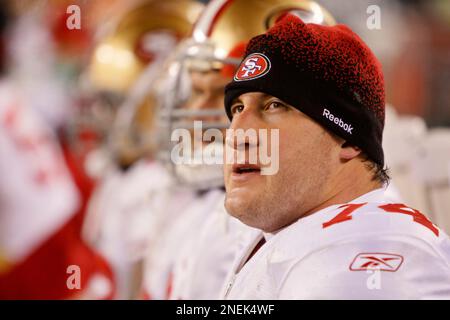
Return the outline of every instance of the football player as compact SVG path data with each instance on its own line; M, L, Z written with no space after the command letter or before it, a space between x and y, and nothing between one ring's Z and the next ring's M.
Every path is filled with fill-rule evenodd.
M113 23L113 27L104 34L94 50L87 74L87 81L97 97L92 114L100 115L96 124L101 123L106 130L104 148L107 154L100 149L88 156L87 167L94 176L100 176L99 183L89 204L89 211L83 229L84 236L106 256L113 266L118 287L116 298L128 298L136 296L136 283L140 283L140 263L149 243L153 243L153 239L163 228L157 213L170 207L175 207L171 212L178 213L185 199L172 188L172 180L163 167L154 161L158 143L154 125L157 111L156 98L153 93L157 76L178 42L189 35L195 20L203 8L202 4L189 0L179 1L175 0L165 1L147 0L135 2L125 10ZM178 201L171 201L170 197L176 197Z
M80 220L85 208L82 200L66 164L54 129L45 117L36 110L36 101L29 98L23 84L10 74L17 71L9 65L5 68L7 56L1 55L0 94L0 173L2 177L0 185L0 263L0 299L68 299L81 298L94 299L111 298L114 293L114 284L110 268L104 259L80 238ZM7 9L11 3L3 1L0 7L0 50L11 49L11 43L4 41L13 35L7 37L4 28L17 28L18 21L14 19ZM61 104L57 108L64 109L69 105ZM42 97L48 105L50 100ZM32 14L30 19L39 18ZM32 25L39 29L42 25ZM29 29L26 33L30 37Z
M246 56L225 93L225 108L231 120L231 129L279 130L279 141L273 141L279 148L279 172L264 176L264 166L260 163L227 164L225 168L226 208L231 215L264 232L249 240L236 261L222 297L229 299L450 299L450 241L447 235L419 211L401 203L391 203L385 195L384 187L389 180L385 170L382 138L385 114L384 81L380 63L363 41L346 25L326 26L305 23L297 17L288 14L267 32L252 39L246 49ZM262 148L266 142L260 140L240 141L232 137L227 143L238 152Z

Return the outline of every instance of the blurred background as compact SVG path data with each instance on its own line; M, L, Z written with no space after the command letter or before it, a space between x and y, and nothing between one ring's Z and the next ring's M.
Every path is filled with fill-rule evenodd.
M118 197L127 209L138 207L139 183L124 190L125 181L111 177L109 169L113 163L119 172L125 172L138 161L156 152L158 119L155 98L151 93L159 84L150 65L165 65L160 56L170 57L182 39L189 37L196 19L208 1L194 1L197 5L175 0L167 2L168 16L154 8L134 10L153 1L107 0L0 0L0 298L79 298L67 289L68 265L80 265L83 273L80 286L90 289L78 293L84 298L129 298L131 292L139 291L140 268L121 263L124 252L140 258L148 240L147 229L139 229L140 222L132 227L137 231L130 236L135 246L129 249L112 245L125 233L122 222L107 222L91 211L113 211L117 209ZM349 25L371 47L382 63L385 76L388 107L384 140L385 154L392 178L391 192L428 216L431 220L450 233L450 0L319 0L337 21ZM115 275L117 269L128 274L126 280ZM139 219L151 219L139 208ZM246 19L246 11L239 19ZM60 284L51 287L48 282ZM138 175L143 181L146 175Z

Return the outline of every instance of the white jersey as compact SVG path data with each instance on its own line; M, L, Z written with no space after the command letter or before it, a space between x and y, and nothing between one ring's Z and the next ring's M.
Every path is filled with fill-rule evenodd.
M160 235L165 228L164 224L169 223L171 219L175 220L178 213L190 197L184 193L178 193L174 190L172 178L163 166L154 161L143 159L124 172L115 168L110 168L95 192L89 204L88 216L84 226L84 236L106 257L113 267L118 289L116 298L129 298L133 290L132 286L134 269L137 262L145 258L148 251L153 251ZM172 201L174 197L178 198L176 202ZM168 208L174 208L168 213Z
M215 208L221 200L223 204L223 190L212 190L205 193L196 195L182 207L178 206L167 206L166 210L160 214L166 221L164 228L159 229L155 240L149 248L147 256L145 260L143 290L147 298L152 299L167 299L172 297L172 292L175 262L187 252L190 251L190 245L192 240L199 237L200 231L207 220L213 213ZM172 203L179 203L180 200L178 194L173 194Z
M248 257L262 237L262 233L256 232L236 260L223 291L222 298L231 299L450 299L450 241L448 236L418 211L401 204L393 204L386 200L383 189L379 189L362 196L346 204L334 205L301 219L273 235L263 235L267 242L246 262Z
M204 201L202 208L210 210L202 210L206 213L205 220L198 228L194 228L192 233L189 238L184 240L183 249L176 256L172 273L172 286L169 299L184 300L199 299L204 300L219 299L221 290L224 284L229 271L241 245L248 235L252 233L254 229L247 226L227 213L224 207L224 192L217 193L216 200L209 202Z

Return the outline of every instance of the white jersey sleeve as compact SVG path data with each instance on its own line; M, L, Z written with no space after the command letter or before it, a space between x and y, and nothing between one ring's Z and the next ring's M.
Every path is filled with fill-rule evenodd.
M284 299L450 299L450 271L449 258L441 256L446 252L439 252L424 241L418 238L402 236L396 236L391 238L376 240L365 238L355 239L346 243L339 243L311 253L296 263L287 275L280 289L279 298Z

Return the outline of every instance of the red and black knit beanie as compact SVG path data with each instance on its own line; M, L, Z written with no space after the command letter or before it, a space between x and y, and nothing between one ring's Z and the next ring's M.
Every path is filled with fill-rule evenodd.
M277 97L296 108L351 144L361 148L371 160L383 166L385 161L382 146L382 136L385 114L385 96L383 75L380 63L364 42L345 25L327 26L312 24L306 24L298 17L288 14L264 34L254 37L247 46L245 57L236 72L233 81L225 87L225 106L227 114L231 120L230 108L234 99L246 92L262 92Z

